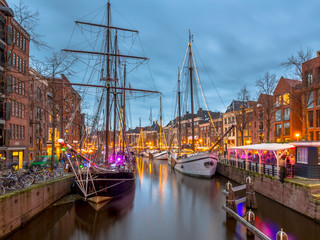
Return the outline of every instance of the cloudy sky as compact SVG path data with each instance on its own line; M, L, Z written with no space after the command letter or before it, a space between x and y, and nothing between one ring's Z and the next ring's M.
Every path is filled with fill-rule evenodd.
M182 63L188 40L188 29L194 36L194 41L201 79L210 110L224 112L232 100L237 98L238 92L245 84L250 91L252 97L256 97L255 80L268 71L279 76L289 76L279 64L284 61L291 55L304 48L309 47L315 51L320 50L320 0L300 1L296 0L270 0L266 1L232 0L163 0L159 1L149 0L112 0L113 21L116 26L138 29L143 52L150 60L147 66L141 69L146 74L133 73L134 80L130 80L132 87L137 87L161 91L163 95L164 121L168 121L173 117L177 80L177 69ZM106 0L28 0L24 2L32 9L40 12L40 20L38 30L53 49L48 51L31 49L31 54L40 59L50 55L51 50L57 51L67 47L74 28L74 21L81 19L91 13L105 8ZM141 116L142 125L149 124L150 106L156 119L159 113L159 99L154 97L131 101L132 126L138 125ZM69 78L75 82L82 77L75 74ZM17 0L8 0L9 5L17 4ZM222 102L217 94L215 88L221 96Z

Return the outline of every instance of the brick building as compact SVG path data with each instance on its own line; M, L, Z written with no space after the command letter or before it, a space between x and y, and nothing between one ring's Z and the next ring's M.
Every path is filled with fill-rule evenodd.
M30 97L29 114L30 123L29 132L29 140L30 138L29 147L29 158L31 161L34 157L39 156L47 155L47 148L48 128L48 124L47 99L48 81L33 69L29 69L30 78L29 85L30 83L29 99Z
M7 2L3 0L0 3L1 7L0 12L0 27L1 37L0 44L1 54L0 67L1 75L1 94L0 101L2 113L2 117L0 125L0 130L2 139L0 149L0 159L2 159L2 165L10 165L13 163L17 164L20 169L23 165L23 162L27 162L28 158L28 150L29 140L28 136L29 128L29 114L28 110L29 102L29 87L28 83L29 77L28 69L29 65L29 49L30 35L14 20L12 11L8 6Z
M302 135L301 134L301 90L299 93L298 89L301 84L301 81L289 79L281 77L277 86L274 91L273 95L274 109L274 121L273 125L274 133L274 142L287 142L296 140L296 134Z
M299 90L301 94L301 108L303 118L302 131L302 135L303 137L307 132L308 136L308 140L315 140L320 141L320 51L318 51L316 57L310 60L303 63L302 66L302 82L301 86Z

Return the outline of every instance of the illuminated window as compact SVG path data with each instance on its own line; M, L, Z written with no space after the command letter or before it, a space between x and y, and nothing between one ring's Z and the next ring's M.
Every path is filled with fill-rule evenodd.
M52 141L52 128L49 128L48 140L51 141Z
M276 95L275 103L275 107L280 107L281 105L282 97L281 99L282 95L278 95L277 97Z
M298 147L297 150L297 163L307 164L308 162L308 148L306 147Z
M290 102L290 98L289 93L287 93L283 95L283 105L288 105Z

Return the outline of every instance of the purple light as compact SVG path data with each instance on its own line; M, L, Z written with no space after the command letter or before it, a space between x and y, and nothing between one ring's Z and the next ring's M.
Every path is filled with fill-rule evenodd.
M122 163L123 157L121 156L117 156L116 160L118 164L119 163Z

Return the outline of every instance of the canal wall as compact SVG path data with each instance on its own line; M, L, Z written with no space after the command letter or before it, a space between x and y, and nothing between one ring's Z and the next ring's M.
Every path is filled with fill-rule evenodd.
M0 196L0 238L5 236L22 226L28 221L34 217L55 202L66 195L71 191L71 185L74 180L74 175L69 175L63 177L46 182L32 185L31 187L10 193Z
M298 183L290 180L291 179L286 179L284 183L282 183L277 179L268 175L264 175L227 165L219 163L216 172L240 184L244 184L246 179L248 176L252 177L255 191L285 206L290 208L315 220L320 221L320 201L315 197L320 193L319 186L315 186L311 185Z

